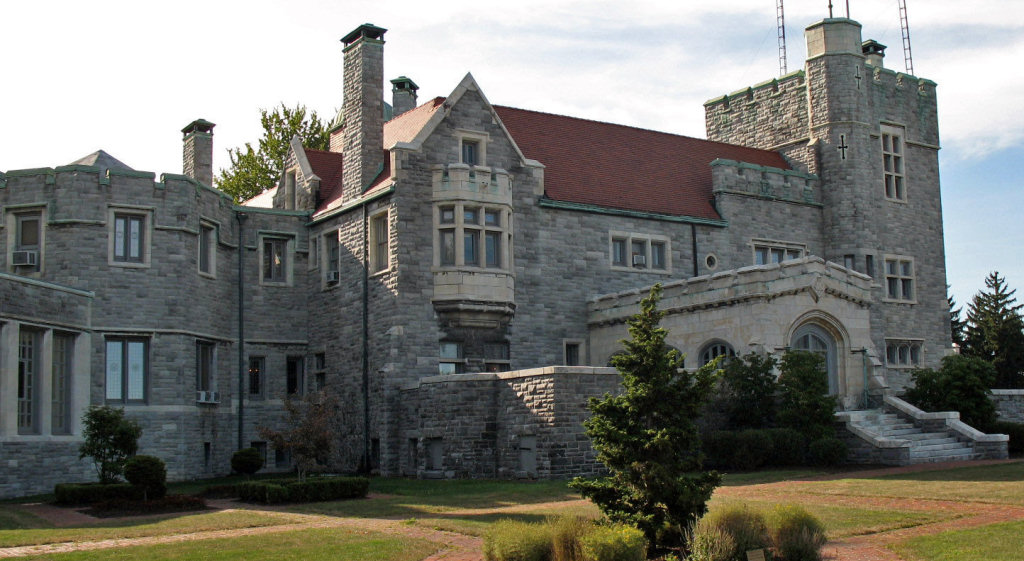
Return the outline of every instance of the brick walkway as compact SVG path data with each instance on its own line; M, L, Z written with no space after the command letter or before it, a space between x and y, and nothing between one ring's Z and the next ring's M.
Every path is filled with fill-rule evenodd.
M716 491L716 496L773 501L830 504L867 508L955 513L958 517L932 523L831 541L823 548L827 558L837 561L902 561L886 546L911 537L985 525L1010 520L1024 520L1024 506L981 503L871 497L814 495L800 492L800 481L783 482L739 487L722 487ZM346 518L288 513L291 522L275 526L212 531L172 535L6 548L0 548L0 558L178 542L291 531L313 528L349 528L424 539L439 544L442 550L423 561L482 561L482 540L476 537L403 524L400 520ZM875 476L930 471L957 467L987 465L1006 461L956 462L849 472L807 479L805 481ZM33 504L20 507L60 527L87 526L100 520L79 511L45 504ZM445 516L463 516L506 512L510 513L576 507L586 501L562 501L557 502L484 509L463 509L445 512ZM226 500L208 501L211 507L226 510L241 508L281 513L280 509L262 508Z

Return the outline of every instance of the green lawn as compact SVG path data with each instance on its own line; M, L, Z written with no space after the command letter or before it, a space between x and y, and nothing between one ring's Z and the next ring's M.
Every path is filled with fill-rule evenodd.
M344 529L313 529L230 538L181 542L166 544L83 551L27 557L22 559L44 559L56 561L115 561L143 559L147 561L234 561L240 559L248 561L333 561L341 559L348 561L418 561L439 550L437 545L424 540L383 535L378 533Z
M931 561L1019 561L1024 558L1024 550L1021 543L1021 537L1024 533L1024 521L1017 521L989 525L970 529L945 532L937 535L916 537L891 547L895 551L904 558Z

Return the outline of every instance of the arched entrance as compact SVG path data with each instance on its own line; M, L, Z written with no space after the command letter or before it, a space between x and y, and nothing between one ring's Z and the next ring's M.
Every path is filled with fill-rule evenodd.
M791 349L820 353L824 356L828 381L829 395L837 395L839 391L837 348L836 340L831 334L819 325L812 323L801 325L794 333L791 342Z

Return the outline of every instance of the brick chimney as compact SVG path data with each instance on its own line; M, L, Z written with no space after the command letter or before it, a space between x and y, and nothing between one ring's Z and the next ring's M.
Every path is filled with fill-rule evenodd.
M416 107L417 105L417 93L418 87L412 80L405 76L401 76L391 81L393 88L392 92L393 94L392 102L394 118Z
M883 68L883 58L884 60L886 46L872 39L862 42L862 52L866 58L866 62L871 65L879 68Z
M213 169L212 165L213 143L213 130L215 124L203 119L197 119L181 130L184 135L183 142L183 174L209 186L213 185Z
M344 37L344 98L342 108L344 126L342 151L343 155L343 200L347 201L358 197L376 176L384 162L383 137L383 36L386 30L369 24L364 24Z

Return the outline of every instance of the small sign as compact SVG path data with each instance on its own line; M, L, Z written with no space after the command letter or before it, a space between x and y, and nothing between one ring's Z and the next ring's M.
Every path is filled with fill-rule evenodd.
M746 552L747 561L766 561L765 550L763 549L759 549L757 550L751 550Z

